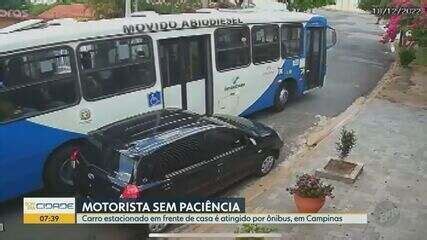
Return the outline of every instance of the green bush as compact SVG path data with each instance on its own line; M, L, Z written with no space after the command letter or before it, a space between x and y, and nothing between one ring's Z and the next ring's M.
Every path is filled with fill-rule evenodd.
M415 56L416 60L415 60L417 64L423 65L427 65L427 47L417 47L416 50Z
M373 7L379 6L381 0L360 0L358 4L358 8L363 10L366 11L371 12Z
M427 47L427 31L426 26L421 27L415 28L411 30L411 34L414 40L417 44L418 46L423 47Z
M357 139L355 134L354 130L347 130L344 128L343 127L340 133L339 141L336 144L336 148L338 152L340 159L343 159L347 157L352 149L356 144Z
M33 16L37 16L42 13L48 10L57 4L50 5L48 4L33 4L28 6L28 10L29 14Z
M408 66L415 58L415 50L411 48L404 48L400 50L399 51L398 55L399 55L400 64L404 67L408 67Z
M177 0L173 1L169 1L164 3L154 3L146 1L140 1L142 0L138 1L138 10L141 11L154 11L160 14L171 14L187 12L193 12L197 9L201 8L201 1L199 0L188 0L184 2L177 1Z
M374 7L385 7L389 5L391 1L392 0L360 0L358 4L358 8L368 12L372 12Z
M236 233L270 233L276 230L267 226L263 226L256 224L243 224L242 227L238 228L235 232ZM261 240L265 238L253 237L237 237L234 239L239 240Z
M289 1L287 6L288 10L293 11L303 12L312 9L319 8L324 6L333 5L335 4L335 0L291 0L293 1Z

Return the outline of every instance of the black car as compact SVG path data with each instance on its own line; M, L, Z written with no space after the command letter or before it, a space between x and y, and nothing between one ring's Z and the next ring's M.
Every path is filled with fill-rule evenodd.
M239 117L234 117L223 115L203 116L187 111L175 109L165 109L146 113L111 124L89 133L90 147L74 150L71 158L75 160L76 170L75 182L81 194L91 197L113 199L121 198L166 197L206 197L220 190L238 180L250 174L265 175L271 170L283 144L276 131L262 124Z

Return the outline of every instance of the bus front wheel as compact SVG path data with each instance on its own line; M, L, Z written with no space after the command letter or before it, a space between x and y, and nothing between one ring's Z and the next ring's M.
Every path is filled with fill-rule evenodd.
M46 188L49 193L61 196L72 196L74 192L74 188L73 177L74 172L72 167L70 157L71 151L76 147L72 145L68 145L59 149L52 154L49 159L46 166L45 171L45 180Z
M282 86L278 88L275 99L274 108L277 112L284 110L285 106L289 100L290 95L289 88L287 84L283 84Z

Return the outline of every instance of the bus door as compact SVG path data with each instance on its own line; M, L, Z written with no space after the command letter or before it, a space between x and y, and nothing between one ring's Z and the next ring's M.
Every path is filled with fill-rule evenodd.
M208 80L208 76L209 68L208 59L210 55L210 49L209 44L210 38L207 34L202 36L184 37L161 40L159 42L159 52L161 76L163 92L164 107L176 107L187 110L187 109L201 114L211 113L211 106L212 88Z
M326 51L324 31L324 27L311 27L307 28L308 32L308 37L307 41L308 51L306 55L306 63L305 78L307 82L307 89L310 89L323 86L325 73L326 67L325 69L326 59Z

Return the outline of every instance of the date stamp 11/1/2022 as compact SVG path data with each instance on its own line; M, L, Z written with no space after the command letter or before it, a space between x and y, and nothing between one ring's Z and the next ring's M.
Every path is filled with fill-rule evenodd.
M424 12L422 11L427 11L427 9L424 9L420 7L375 7L371 9L371 13L375 15L383 16L392 15L420 15Z

